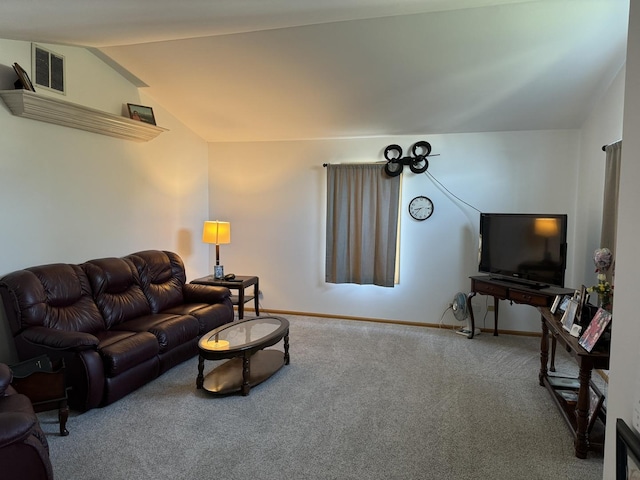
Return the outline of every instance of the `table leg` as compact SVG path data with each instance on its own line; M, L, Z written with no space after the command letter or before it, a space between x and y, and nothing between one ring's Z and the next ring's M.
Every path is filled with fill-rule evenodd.
M243 356L243 367L242 374L243 378L242 383L241 392L243 396L248 396L250 389L249 381L250 373L250 359L249 355L245 353Z
M576 426L575 453L576 457L583 459L587 457L587 453L589 445L588 434L587 430L590 399L589 389L590 391L591 368L586 366L581 361L579 375L580 386L578 395L578 399L576 407Z
M66 436L70 434L66 428L66 424L68 419L69 411L67 400L64 400L60 403L58 415L59 420L60 436Z
M499 298L493 296L494 300L494 331L493 335L498 337L498 328L499 308Z
M467 304L468 310L470 317L470 331L468 334L468 339L472 339L474 335L475 329L475 322L472 305L471 299L476 295L476 292L471 292L471 293L467 295Z
M540 351L540 360L541 366L539 374L539 384L544 387L544 380L547 376L548 354L548 344L549 330L545 318L541 315L542 329L542 333Z
M196 385L197 389L202 389L203 387L203 383L204 377L203 373L204 369L204 358L201 356L199 356L198 365L198 377L197 375Z
M255 315L257 316L261 315L259 313L259 280L256 280L256 282L254 286L254 303Z
M241 321L244 317L244 291L245 287L244 285L240 285L238 289L238 317Z
M289 337L288 332L284 337L284 363L285 365L289 365L290 361L289 348Z

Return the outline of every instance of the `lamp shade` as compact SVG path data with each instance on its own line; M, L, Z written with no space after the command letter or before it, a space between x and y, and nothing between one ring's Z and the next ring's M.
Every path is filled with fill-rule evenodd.
M558 223L557 219L553 218L536 218L534 225L535 234L540 236L547 237L551 237L557 235L559 230Z
M230 244L230 222L210 221L204 221L202 240L205 243L209 243L218 245L221 244Z

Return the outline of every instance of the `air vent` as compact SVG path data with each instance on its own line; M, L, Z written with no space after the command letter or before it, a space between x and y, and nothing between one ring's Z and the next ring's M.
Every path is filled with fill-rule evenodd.
M34 79L34 83L36 87L42 87L60 93L65 94L65 74L64 57L39 45L32 44L32 52Z

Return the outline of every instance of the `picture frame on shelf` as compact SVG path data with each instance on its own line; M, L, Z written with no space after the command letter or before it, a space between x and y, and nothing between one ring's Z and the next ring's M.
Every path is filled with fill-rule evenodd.
M578 342L583 348L589 352L591 352L596 344L611 321L612 317L612 314L603 308L599 308L589 324L582 334Z
M18 76L18 80L13 85L18 89L22 89L30 91L35 92L35 89L26 71L16 62L13 65L14 70Z
M581 324L582 314L583 310L588 298L587 289L586 285L581 285L581 289L575 293L578 295L578 303L579 303L574 322L575 323Z
M130 118L136 120L153 125L156 125L156 122L152 107L128 103L127 104L128 110Z
M593 381L590 381L589 392L589 407L587 419L587 431L589 434L592 430L595 424L601 409L604 402L605 396L598 388Z
M572 298L569 301L565 311L564 312L561 321L563 327L566 331L570 332L574 323L579 306L579 302L576 299Z
M631 429L622 418L617 418L616 423L616 480L627 480L640 478L640 438L637 432Z
M552 304L550 308L550 312L553 314L555 314L558 309L558 307L563 297L562 295L556 295Z
M559 305L557 307L557 313L562 315L565 311L571 299L572 298L568 295L564 295L560 301Z

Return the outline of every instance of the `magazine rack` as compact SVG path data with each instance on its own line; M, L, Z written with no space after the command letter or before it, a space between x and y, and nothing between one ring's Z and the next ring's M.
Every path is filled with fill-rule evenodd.
M575 456L579 458L586 458L588 450L602 450L604 446L604 436L606 417L606 411L603 405L603 396L591 381L591 377L593 369L609 369L609 350L608 345L597 345L590 353L579 344L579 339L573 336L563 328L559 315L552 314L548 307L540 307L542 326L541 351L541 367L539 375L539 383L547 388L564 418L574 435ZM569 352L576 361L579 368L579 375L577 379L548 376L549 346L549 334L553 335L554 339ZM567 391L573 392L577 395L573 401Z

